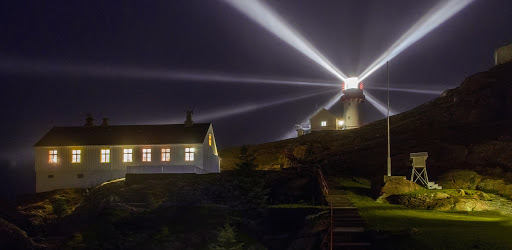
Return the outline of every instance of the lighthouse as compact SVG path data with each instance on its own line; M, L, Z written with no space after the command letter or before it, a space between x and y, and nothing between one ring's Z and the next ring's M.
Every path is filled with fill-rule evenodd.
M361 126L361 117L359 113L359 109L360 105L364 102L365 98L363 91L363 83L359 81L358 77L354 77L346 79L342 86L342 90L344 95L339 99L343 105L343 111L344 129L350 129L357 128Z

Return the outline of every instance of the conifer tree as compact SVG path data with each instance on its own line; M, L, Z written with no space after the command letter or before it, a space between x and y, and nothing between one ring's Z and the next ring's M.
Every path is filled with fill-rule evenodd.
M245 243L239 243L236 239L236 232L234 228L228 223L227 222L224 226L219 228L216 242L210 245L208 249L215 250L241 250L244 244Z

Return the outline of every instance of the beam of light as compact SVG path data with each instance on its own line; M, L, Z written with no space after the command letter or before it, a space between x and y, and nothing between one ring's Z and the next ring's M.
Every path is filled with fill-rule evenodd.
M387 116L387 105L381 102L367 91L365 93L365 99L371 104L380 112L384 115ZM395 114L397 113L390 108L390 116Z
M348 77L339 70L306 39L274 11L268 6L258 0L223 0L244 14L270 32L293 47L306 56L343 81Z
M398 92L416 93L420 94L433 95L438 95L442 94L443 90L434 90L416 89L398 88L389 88L389 91ZM385 87L365 87L365 89L380 90L387 90L387 88Z
M262 103L250 104L243 105L233 108L234 107L219 109L220 110L209 111L205 114L199 114L194 116L194 120L198 121L209 122L230 116L242 114L269 107L283 104L300 100L310 98L312 97L329 93L332 93L332 89L327 91L322 91L294 97L287 98L283 98L276 100L266 101ZM159 123L180 123L184 120L167 120L158 122Z
M388 61L392 59L427 34L473 2L473 0L443 0L428 12L405 33L386 51L362 73L359 77L361 81L363 80Z
M73 76L80 75L92 77L106 77L115 78L138 79L161 80L177 80L201 82L221 82L234 83L257 84L268 84L285 85L304 86L327 87L339 87L339 84L335 83L276 79L261 78L249 76L238 76L217 74L194 72L177 71L153 69L147 69L131 67L122 67L94 65L55 64L42 62L32 62L26 61L14 60L12 61L0 61L0 71L12 73L26 73L68 75Z

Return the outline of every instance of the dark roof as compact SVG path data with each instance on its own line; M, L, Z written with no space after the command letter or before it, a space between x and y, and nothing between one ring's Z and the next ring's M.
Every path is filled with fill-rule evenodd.
M99 126L87 127L83 126L77 127L54 127L42 138L33 146L69 146L92 145L139 145L162 144L175 144L198 143L203 143L207 132L210 126L210 123L201 123L188 127L183 124L155 125L131 125L109 126Z

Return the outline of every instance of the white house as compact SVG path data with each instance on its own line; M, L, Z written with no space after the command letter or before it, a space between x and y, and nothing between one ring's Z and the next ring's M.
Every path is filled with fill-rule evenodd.
M150 125L130 125L112 126L108 125L105 119L103 124L99 126L92 126L92 117L87 117L85 126L67 127L54 127L35 144L36 192L40 192L66 188L88 188L102 183L106 181L125 177L126 173L194 173L199 174L220 172L220 164L213 129L211 123L202 123L194 124L191 120L191 113L188 113L186 124Z

